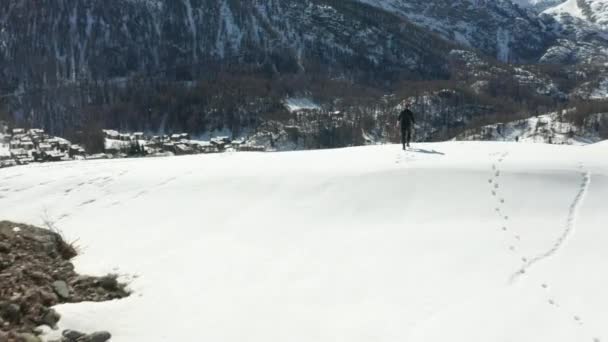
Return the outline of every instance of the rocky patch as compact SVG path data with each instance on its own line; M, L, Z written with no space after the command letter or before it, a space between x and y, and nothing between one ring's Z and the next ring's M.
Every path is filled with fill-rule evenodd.
M129 295L124 284L119 283L116 276L95 277L78 275L74 270L74 265L69 261L77 255L76 248L64 241L60 235L53 231L26 225L2 221L0 225L0 342L39 342L40 331L37 327L45 325L55 329L60 316L52 307L64 303L76 303L86 301L99 302L123 298ZM98 332L91 334L85 334L75 331L67 330L63 332L62 342L104 342L112 338L109 332Z

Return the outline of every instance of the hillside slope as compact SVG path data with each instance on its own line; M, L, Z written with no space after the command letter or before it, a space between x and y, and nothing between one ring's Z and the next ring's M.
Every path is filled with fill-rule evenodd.
M262 154L228 154L186 157L62 163L0 170L0 218L39 224L43 217L54 221L69 239L78 239L84 253L75 260L80 274L119 273L135 293L127 299L108 303L58 306L63 318L59 325L84 331L109 330L115 342L194 341L401 341L423 342L446 341L602 341L607 340L608 294L605 290L608 235L605 230L608 183L607 146L557 146L527 144L455 142L417 145L406 154L393 145L321 151Z
M9 90L74 82L109 81L132 76L157 77L167 80L190 80L199 78L223 65L247 65L264 66L270 71L293 72L312 69L317 64L328 66L337 74L344 74L346 70L378 72L381 65L383 70L411 72L415 75L442 74L442 57L448 45L433 35L393 15L353 1L317 0L300 0L249 2L185 0L181 1L69 0L41 4L30 0L10 0L0 4L0 89Z

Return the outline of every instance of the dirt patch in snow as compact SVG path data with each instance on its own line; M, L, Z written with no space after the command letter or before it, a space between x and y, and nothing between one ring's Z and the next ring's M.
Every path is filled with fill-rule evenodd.
M129 294L124 285L118 282L116 276L94 277L78 275L74 270L74 265L69 261L77 255L77 250L54 231L5 221L0 221L0 342L27 341L40 341L37 336L40 332L37 327L45 325L54 328L61 317L51 308L57 304L89 301L96 302L107 301L127 297ZM87 337L82 334L82 342Z

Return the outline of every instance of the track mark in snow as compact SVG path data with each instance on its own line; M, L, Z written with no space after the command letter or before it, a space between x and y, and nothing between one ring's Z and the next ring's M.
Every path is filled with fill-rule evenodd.
M178 179L178 177L177 176L169 178L158 184L156 185L159 187L161 187L167 185L172 182Z
M551 248L543 253L529 260L521 270L528 271L539 263L551 257L559 251L573 232L574 230L578 212L588 191L591 181L591 175L589 172L585 172L578 192L569 209L567 222L563 231ZM512 282L516 281L521 274L521 272L517 272L512 275L510 281Z
M90 199L92 200L88 200L84 202L83 202L78 206L82 207L93 203L97 200L93 199Z
M23 174L17 174L15 175L4 177L4 180L11 180L15 178L17 178L23 176Z
M508 223L510 218L504 210L505 199L499 192L502 187L499 181L502 174L502 172L499 166L508 156L508 152L497 154L491 154L490 157L499 158L496 162L492 164L492 177L489 181L492 190L492 194L496 199L497 206L494 210L498 218L504 223L501 227L501 232L510 234L508 240L505 239L506 247L507 252L517 258L519 263L520 262L526 263L528 259L519 253L521 240L521 236L514 230L509 228Z
M70 214L66 213L67 214L63 214L57 218L57 221L60 221L69 217L70 217Z
M134 196L131 198L136 199L147 194L148 192L147 190L143 190L139 192Z
M561 234L549 250L531 259L526 258L522 258L524 265L510 277L510 284L516 281L522 276L529 272L537 264L550 258L561 250L564 245L574 232L579 211L589 190L591 182L591 173L588 171L584 171L584 164L578 164L581 171L581 181L579 190L569 208L567 220L564 228ZM550 294L549 284L545 282L538 285L546 292L546 300L548 304L556 309L561 311L570 318L573 322L581 328L585 326L584 321L581 315L561 306L556 298ZM599 338L595 337L592 342L600 342ZM514 245L509 248L514 251ZM519 240L519 235L514 236Z

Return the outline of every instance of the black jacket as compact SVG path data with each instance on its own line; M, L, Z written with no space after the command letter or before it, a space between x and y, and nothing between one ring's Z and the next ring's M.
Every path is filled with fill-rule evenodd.
M400 114L399 117L399 121L402 128L411 127L414 123L415 125L415 120L413 112L408 109L404 109Z

